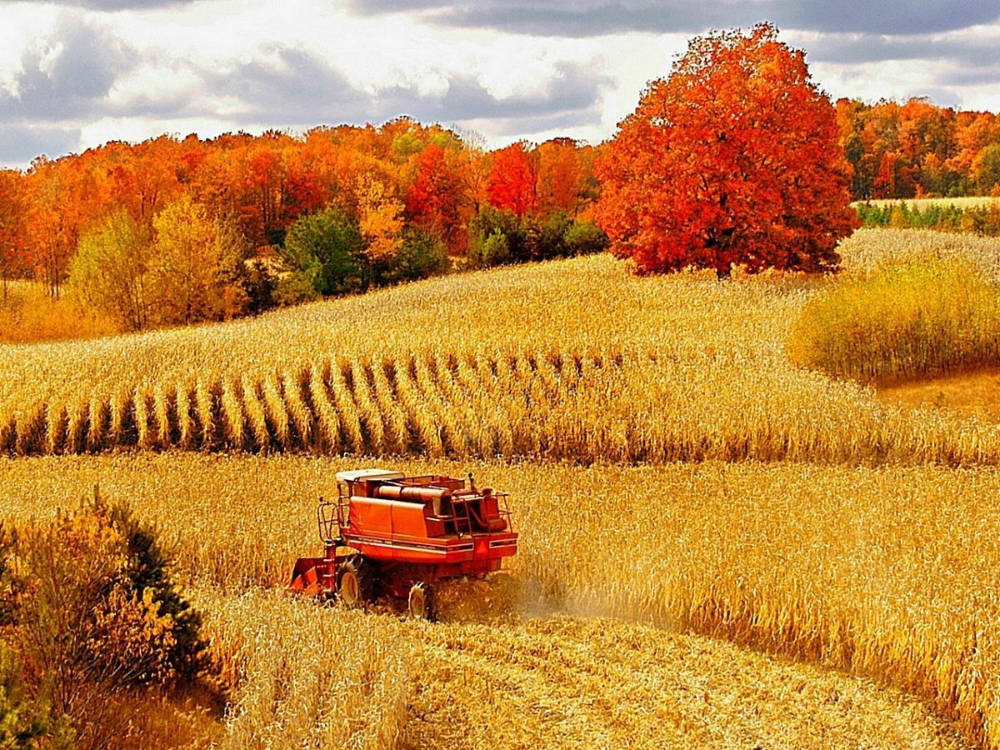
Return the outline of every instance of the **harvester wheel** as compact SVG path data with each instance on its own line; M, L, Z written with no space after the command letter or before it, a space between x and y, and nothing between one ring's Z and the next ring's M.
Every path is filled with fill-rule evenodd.
M430 585L424 582L417 582L410 589L408 600L408 608L410 617L414 619L421 619L432 621L436 620L436 612L434 598L434 590Z
M373 571L364 563L363 559L356 557L345 561L340 567L337 584L337 590L340 600L348 607L362 607L374 598L374 584Z

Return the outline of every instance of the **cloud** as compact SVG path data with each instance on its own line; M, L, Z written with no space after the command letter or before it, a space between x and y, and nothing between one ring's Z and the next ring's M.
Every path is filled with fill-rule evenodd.
M80 132L79 128L39 127L35 125L15 124L0 124L0 164L18 165L22 166L26 165L37 156L44 154L54 158L79 148Z
M493 0L447 4L434 0L407 0L401 5L390 0L352 0L352 8L361 13L378 14L407 10L425 10L427 18L440 24L501 30L523 34L584 37L632 31L657 32L696 32L708 28L726 28L751 25L764 20L772 21L781 28L822 31L841 31L895 34L947 31L990 22L1000 18L1000 0L966 0L961 3L949 3L938 0L884 0L877 2L814 0L758 0L752 3L733 0L631 0L537 0L533 2Z
M222 86L246 105L240 117L248 122L267 122L277 126L322 122L357 122L380 121L405 114L423 120L432 120L448 123L480 119L551 118L572 113L596 113L602 86L610 83L602 74L586 66L567 63L556 64L554 77L540 90L501 98L494 95L478 80L470 76L452 75L441 94L422 93L410 86L400 85L379 90L367 91L353 87L342 74L317 55L298 49L281 48L276 51L278 60L274 65L258 61L241 64L229 72L210 75L210 88Z
M66 6L73 6L92 10L113 12L123 10L140 10L184 5L192 3L197 0L60 0L60 4ZM51 0L19 0L24 3L51 4Z
M852 64L878 62L889 60L951 60L973 67L989 66L997 61L997 39L957 38L953 35L944 36L920 35L889 36L869 34L824 34L802 45L807 51L808 60L844 64Z
M57 30L51 44L43 48L30 50L22 57L22 71L16 80L16 94L0 95L0 121L31 120L53 121L96 113L119 76L134 67L138 61L138 54L108 31L66 19Z

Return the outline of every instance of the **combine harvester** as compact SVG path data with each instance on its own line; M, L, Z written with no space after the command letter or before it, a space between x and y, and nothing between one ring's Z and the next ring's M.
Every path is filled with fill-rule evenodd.
M406 600L411 617L434 620L434 586L444 580L466 577L484 578L501 567L502 558L516 554L518 535L512 529L507 493L476 489L470 473L468 481L441 475L411 476L376 468L337 472L338 500L320 501L317 511L319 533L324 545L324 557L298 559L293 570L290 591L316 597L338 596L347 606L363 606L386 593L398 601Z

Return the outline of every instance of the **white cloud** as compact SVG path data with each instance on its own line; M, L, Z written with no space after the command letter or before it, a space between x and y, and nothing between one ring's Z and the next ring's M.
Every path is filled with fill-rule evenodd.
M0 4L0 122L8 133L60 133L52 147L66 149L70 133L79 133L78 149L113 139L137 140L165 132L209 136L235 129L304 128L325 122L380 120L406 113L480 131L492 146L519 139L567 135L598 141L613 134L617 122L632 111L646 82L669 73L673 57L684 50L689 31L653 32L642 29L680 29L682 8L722 18L727 6L707 0L670 0L669 7L637 2L634 14L612 25L614 1L545 2L574 24L573 32L549 36L554 23L539 16L519 20L495 2L484 4L471 26L471 3L456 15L440 2L405 0L410 12L398 12L399 3L365 0L332 3L321 0L200 0L172 3L148 0L138 8L103 12L99 0L80 0L62 5L28 2ZM1000 109L1000 96L989 61L1000 38L1000 24L982 24L952 31L937 3L903 0L937 25L925 35L889 36L865 29L859 3L854 13L772 0L767 5L802 21L802 29L786 31L784 39L816 52L810 59L815 80L831 95L871 99L931 94L944 104ZM32 136L20 151L13 142L4 145L4 160L24 164L40 140ZM975 0L976 7L961 5L970 23L989 17L991 0ZM850 34L830 29L842 17ZM397 11L362 14L359 6Z

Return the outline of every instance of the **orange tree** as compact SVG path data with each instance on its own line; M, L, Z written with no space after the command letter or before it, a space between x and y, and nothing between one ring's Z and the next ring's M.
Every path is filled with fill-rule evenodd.
M736 264L754 273L768 267L809 271L829 270L837 266L836 243L857 225L848 194L849 169L839 142L834 109L827 97L811 82L803 53L777 41L777 29L765 23L748 32L717 32L692 40L686 54L676 62L669 78L650 83L635 112L624 120L596 166L603 190L595 214L617 257L631 258L640 273L671 270L689 266L711 268L726 276Z

